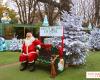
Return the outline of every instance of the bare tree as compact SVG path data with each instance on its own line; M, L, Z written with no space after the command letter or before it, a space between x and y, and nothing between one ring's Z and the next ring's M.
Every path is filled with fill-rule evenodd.
M18 10L18 15L19 13L21 23L25 24L29 24L33 22L34 17L36 9L37 0L12 0L16 3Z
M100 0L94 0L95 2L95 18L98 24L99 22L100 24Z
M94 0L76 0L78 1L74 0L77 5L76 9L77 15L79 15L83 16L84 20L83 23L87 24L88 26L88 22L95 23L94 20L95 15L95 11Z
M71 7L70 4L72 4L72 1L70 0L60 0L60 9L61 11L64 10L68 12L69 12Z
M58 2L55 0L36 0L40 2L46 3L55 7L57 7L61 10L64 10L69 11L70 9L70 5L69 5L71 2L71 0L59 0L59 2Z
M65 10L69 12L70 10L70 6L69 6L71 2L71 0L61 0L58 2L55 0L37 0L40 2L44 3L44 12L47 16L49 21L49 25L54 25L55 21L58 17L60 17L61 14L60 14L62 10ZM43 14L40 9L41 6L38 4L40 14L41 18L41 20L43 20L43 16L45 16L41 14Z
M54 25L56 19L59 15L60 14L60 10L56 7L53 6L49 4L44 3L42 6L43 6L43 10L40 9L41 5L39 5L41 3L38 3L38 10L41 20L42 22L45 14L46 15L47 15L49 23L49 25L52 25L50 26Z
M70 6L71 0L61 0L58 2L55 0L12 0L16 3L18 10L18 15L19 13L21 23L27 24L25 23L29 24L33 22L34 18L36 15L36 13L39 13L39 18L40 16L41 21L43 21L43 15L44 17L43 13L45 13L47 14L50 26L51 25L53 25L55 20L62 10L65 10L69 12L70 8ZM41 7L40 3L41 1L44 5L44 12L43 11L42 9L41 11Z

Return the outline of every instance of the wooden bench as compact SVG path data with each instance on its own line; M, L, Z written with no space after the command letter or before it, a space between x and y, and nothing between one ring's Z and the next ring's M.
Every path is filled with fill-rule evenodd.
M44 63L47 65L50 64L51 71L50 72L51 77L54 78L57 74L58 73L57 68L58 63L60 58L59 57L58 51L57 53L53 53L51 49L53 47L50 45L42 45L42 47L38 58L37 61Z

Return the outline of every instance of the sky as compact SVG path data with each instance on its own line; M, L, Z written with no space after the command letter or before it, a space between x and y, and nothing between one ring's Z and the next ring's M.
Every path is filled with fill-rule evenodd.
M15 10L17 12L19 11L17 10L15 4L11 1L13 0L3 0L3 5L5 5L9 8Z
M13 0L3 0L3 5L5 5L11 9L13 9L17 12L19 11L16 9L16 5L11 1ZM59 2L61 0L55 0L53 1Z
M5 4L7 1L8 0L3 0L3 4Z

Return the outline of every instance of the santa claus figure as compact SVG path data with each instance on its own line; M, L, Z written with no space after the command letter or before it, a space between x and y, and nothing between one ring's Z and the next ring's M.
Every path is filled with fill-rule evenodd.
M19 58L19 60L21 63L20 71L22 71L26 69L28 65L28 67L29 71L33 71L35 68L35 62L38 56L40 48L41 48L41 42L37 39L35 39L33 35L31 35L33 34L29 32L26 34L26 38L22 46L22 53Z

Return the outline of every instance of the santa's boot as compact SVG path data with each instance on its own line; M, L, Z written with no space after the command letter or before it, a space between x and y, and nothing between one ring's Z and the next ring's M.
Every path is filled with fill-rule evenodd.
M20 67L20 71L22 71L26 69L27 67L27 62L23 62L25 63L21 63Z
M31 72L35 70L35 62L30 63L28 64L29 68L30 73Z

